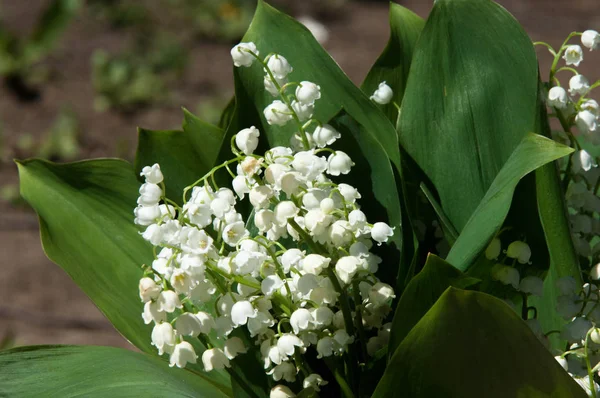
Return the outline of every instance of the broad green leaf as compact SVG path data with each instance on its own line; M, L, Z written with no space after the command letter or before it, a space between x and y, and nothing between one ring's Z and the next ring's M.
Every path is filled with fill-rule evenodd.
M184 116L183 131L175 130L155 131L143 129L139 129L139 138L134 169L138 172L145 166L159 163L164 174L167 197L181 204L183 189L196 181L213 168L217 159L218 153L222 143L224 133L221 129L203 121L184 109Z
M87 346L34 346L18 348L0 352L0 397L54 397L58 398L77 397L210 397L230 397L232 392L212 382L207 376L182 369L169 367L168 363L160 359L144 354L111 347Z
M459 290L449 287L397 348L372 398L408 397L415 398L443 397L448 398L504 398L508 397L527 398L571 398L586 397L585 393L562 368L526 325L511 308L499 299L481 292Z
M533 130L537 92L537 63L533 45L520 25L504 8L489 0L437 0L417 43L403 100L398 132L401 145L420 167L436 189L444 211L458 232L462 230L503 166L526 133Z
M446 259L461 271L466 271L485 248L489 242L502 225L509 210L513 194L520 180L531 172L546 164L570 153L574 150L542 136L530 133L522 141L500 171L484 197L463 229Z
M139 184L130 164L122 160L106 159L59 164L33 159L18 163L21 186L21 194L39 215L42 244L48 258L63 268L125 338L142 351L156 355L156 350L150 343L151 326L145 325L141 317L143 306L139 298L138 283L143 274L141 264L151 264L153 258L151 246L140 237L138 228L133 222L133 210L136 205ZM216 372L210 375L224 385L229 385L229 377L223 372ZM201 352L201 345L196 345L197 352ZM202 370L202 365L195 365L195 369Z
M466 275L442 259L430 253L423 268L408 284L398 302L395 310L388 349L390 357L412 329L450 286L464 288L476 284L479 280Z
M387 155L395 166L399 168L399 157L397 137L393 126L361 90L352 83L331 57L319 44L305 26L260 0L253 20L242 41L255 43L262 57L274 52L284 56L295 70L288 76L290 81L311 81L321 86L322 98L315 103L315 117L322 122L328 121L343 108L353 118L362 126L373 134L386 151ZM275 99L265 90L263 82L264 74L263 67L256 62L250 67L236 68L234 72L235 79L240 81L241 86L236 86L236 97L242 88L260 116L262 128L261 132L265 132L271 146L282 145L289 145L289 139L297 127L291 123L283 128L276 126L269 126L264 118L263 109Z
M383 80L391 87L394 93L392 101L399 105L401 105L417 40L425 24L423 19L408 9L395 3L390 3L389 21L390 25L390 38L384 50L370 70L361 86L366 95L371 96ZM397 121L398 111L391 101L389 104L381 106L383 111L391 122L395 125Z
M557 298L560 294L556 285L557 280L563 277L570 276L574 277L580 287L583 284L579 267L579 260L572 241L564 196L561 186L556 161L541 167L535 172L538 209L550 255L550 268L544 282L544 293L542 298L531 297L531 304L537 308L538 318L545 333L554 330L561 330L566 322L556 311ZM538 121L537 130L545 136L550 137L551 132L546 112L545 97L544 90L541 90L538 111ZM555 333L549 336L553 348L564 349L566 342L561 340L558 335Z

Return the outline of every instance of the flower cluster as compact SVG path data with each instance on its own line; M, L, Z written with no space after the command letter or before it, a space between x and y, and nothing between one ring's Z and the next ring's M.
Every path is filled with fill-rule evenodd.
M374 242L381 246L393 235L393 228L382 222L370 223L358 204L361 194L351 185L333 182L330 177L348 174L354 164L348 154L328 147L342 136L335 128L312 118L316 102L321 98L320 85L309 81L293 82L288 80L293 68L284 56L274 53L262 60L254 43L240 43L231 50L234 66L251 67L257 62L265 70L264 89L277 98L263 110L267 124L278 126L294 121L298 129L288 146L271 147L263 156L255 154L260 138L260 131L254 126L239 131L230 142L234 158L219 165L184 190L182 207L164 196L163 177L158 164L142 169L146 181L140 189L139 205L135 210L135 223L145 227L141 236L155 246L155 259L140 282L140 296L144 304L143 320L153 324L152 341L160 354L169 354L171 366L184 367L188 362L195 363L198 357L189 339L198 337L208 349L200 357L206 370L229 368L231 360L249 348L234 330L240 329L251 338L261 353L265 370L276 381L294 382L301 375L303 387L317 389L328 382L312 371L301 355L311 348L318 358L351 355L359 347L364 347L363 358L385 347L389 338L390 325L385 323L394 294L392 287L378 280L375 274L382 259L370 251ZM231 188L217 186L214 177L218 170L227 171L232 178ZM252 209L247 219L238 211L239 203L247 198ZM288 387L279 384L272 394L292 394ZM211 332L220 340L212 345L207 337Z

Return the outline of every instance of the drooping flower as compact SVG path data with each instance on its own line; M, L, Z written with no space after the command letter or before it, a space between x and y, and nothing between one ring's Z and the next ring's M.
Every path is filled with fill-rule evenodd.
M221 349L217 348L213 348L211 349L207 349L202 355L202 360L204 367L207 372L214 370L212 369L219 370L223 369L226 367L230 367L230 363L229 360Z
M586 47L592 50L596 49L600 43L600 33L594 30L587 30L582 33L581 40L582 44Z
M197 359L197 356L194 349L191 344L185 341L183 341L175 345L174 349L170 357L170 367L176 366L179 368L184 368L187 363L196 363Z
M554 86L549 90L548 95L548 99L547 101L548 105L554 107L558 109L566 109L568 102L568 96L566 90L562 87L558 86Z
M373 101L379 104L383 105L387 104L392 100L393 96L393 92L391 88L387 85L385 81L381 82L378 87L370 98Z
M235 138L236 146L246 155L251 155L254 151L257 148L260 134L259 130L253 126L249 127L251 128L246 128L238 132Z
M317 100L321 98L320 86L314 83L307 81L301 81L298 86L295 93L296 98L300 103L305 104L313 104Z
M238 67L242 66L247 67L251 66L255 59L251 52L257 55L260 54L256 46L252 41L247 43L240 43L235 46L231 49L231 54L234 64L234 66Z
M573 65L577 68L583 59L583 51L579 45L570 45L565 49L563 57L567 65Z

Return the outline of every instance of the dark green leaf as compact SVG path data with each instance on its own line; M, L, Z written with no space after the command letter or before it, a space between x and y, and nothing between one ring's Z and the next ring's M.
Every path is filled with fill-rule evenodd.
M479 280L466 275L442 259L430 253L423 268L407 285L396 306L388 350L390 357L412 329L450 286L464 288L476 284Z
M205 375L178 368L170 368L165 361L148 355L110 347L86 346L35 346L18 348L0 352L0 397L54 397L58 398L77 397L203 397L211 398L231 396L231 391L214 383Z
M521 179L529 173L550 162L571 153L573 149L557 143L545 137L530 133L522 141L500 171L484 197L463 229L447 257L447 261L465 272L485 248L489 242L500 228L509 210L514 191Z
M393 100L396 104L401 105L417 40L425 24L423 19L411 11L395 3L390 3L390 10L389 19L391 32L387 46L372 67L361 86L366 95L371 96L383 80L391 87L394 93ZM383 111L391 122L395 125L397 121L398 111L391 101L389 104L381 106Z
M450 287L404 339L394 354L372 398L408 397L417 398L443 397L448 398L497 398L516 397L539 398L586 397L585 393L562 368L515 312L501 300L484 293L460 290Z
M533 131L537 91L537 62L532 43L515 19L503 8L490 0L437 0L417 43L404 96L399 127L400 144L416 162L433 184L439 195L441 205L452 224L460 232L486 193L500 170L527 132Z

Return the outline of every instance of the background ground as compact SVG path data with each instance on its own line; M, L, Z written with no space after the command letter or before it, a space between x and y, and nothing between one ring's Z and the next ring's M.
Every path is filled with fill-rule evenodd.
M195 111L202 102L216 97L226 98L232 90L230 44L200 39L192 46L183 76L170 86L170 100L165 104L155 105L127 114L111 111L100 114L93 109L94 90L91 81L90 56L97 47L113 52L125 47L129 32L117 31L84 11L69 28L59 46L46 61L56 75L45 85L40 101L25 104L19 101L4 87L0 87L0 119L3 147L8 149L0 166L0 187L17 183L16 167L5 158L19 157L18 140L21 133L28 133L37 139L43 138L62 108L68 104L77 115L82 129L80 157L119 156L132 157L136 139L136 126L158 129L176 128L181 122L181 105ZM26 208L2 201L0 205L0 339L9 332L15 335L17 345L42 344L89 344L128 347L128 343L117 334L102 315L61 269L46 259L40 245L36 215ZM340 15L323 17L316 2L308 2L287 6L297 14L321 15L319 20L329 29L330 37L325 47L355 83L359 83L386 44L389 32L387 21L388 6L386 2L367 2L349 1ZM523 25L533 40L545 40L557 48L571 30L600 29L600 3L596 0L505 0L501 2ZM3 20L15 31L27 32L48 0L2 0L0 4ZM430 1L401 1L400 3L425 17L431 6ZM593 72L599 56L595 53L594 64L584 62L582 71L598 78ZM548 70L548 57L539 50L542 71Z

